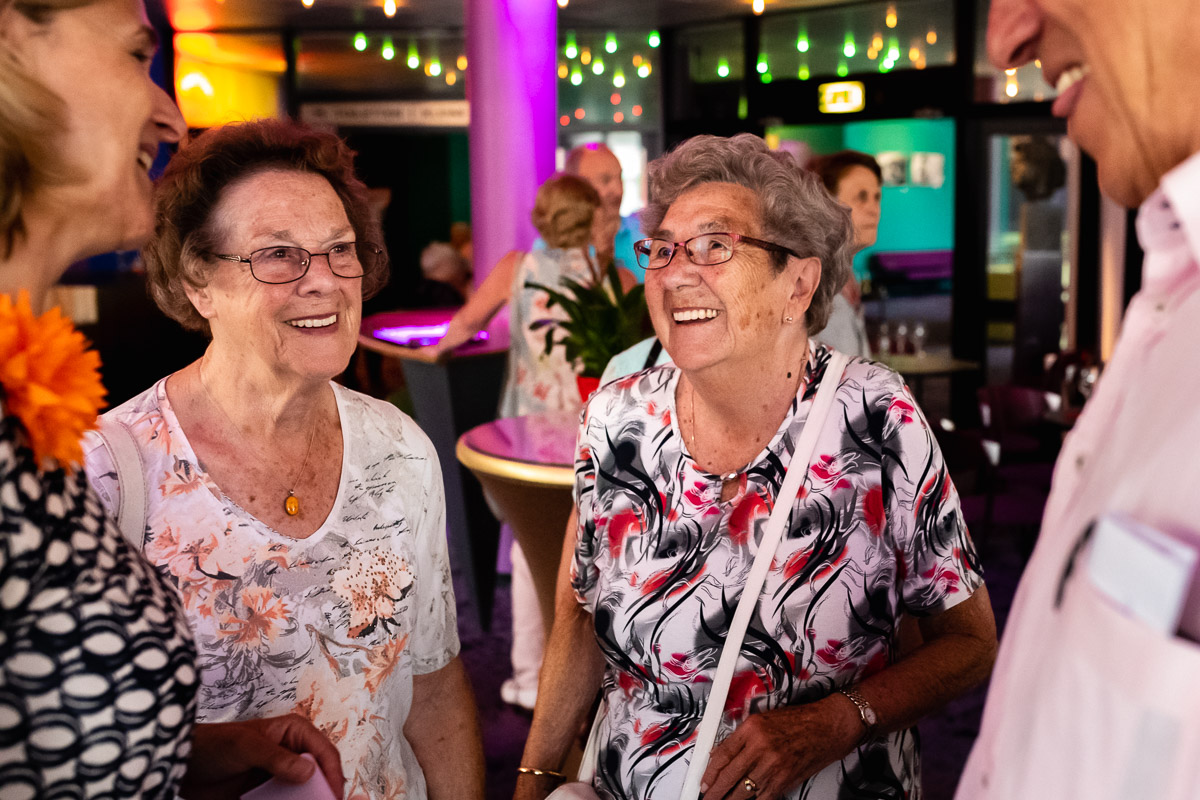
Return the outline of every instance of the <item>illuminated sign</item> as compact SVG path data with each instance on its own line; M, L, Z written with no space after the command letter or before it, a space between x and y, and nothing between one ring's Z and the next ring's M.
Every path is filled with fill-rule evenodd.
M819 110L823 113L836 114L862 111L865 106L865 97L864 84L857 81L845 81L823 84L818 87L820 95Z

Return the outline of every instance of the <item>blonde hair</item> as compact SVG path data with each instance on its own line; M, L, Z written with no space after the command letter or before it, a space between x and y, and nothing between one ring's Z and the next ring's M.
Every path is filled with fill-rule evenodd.
M21 62L19 56L0 38L0 258L8 257L18 237L24 234L23 210L28 197L41 187L61 182L68 178L58 154L55 133L64 127L65 105L62 99L40 81ZM4 18L19 13L35 24L46 25L56 13L93 4L94 0L0 0L0 24L8 24Z
M550 248L563 249L586 246L590 240L592 224L595 212L601 203L599 195L588 181L572 175L559 173L547 180L538 190L531 216L534 226Z

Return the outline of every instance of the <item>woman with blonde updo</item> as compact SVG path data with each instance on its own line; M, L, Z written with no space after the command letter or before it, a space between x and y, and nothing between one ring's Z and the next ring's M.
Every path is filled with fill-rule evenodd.
M594 217L601 200L587 180L559 173L540 186L530 218L541 237L529 252L511 251L500 261L455 317L440 342L422 351L431 360L440 359L478 333L508 301L513 300L510 316L511 339L508 375L500 406L500 416L507 417L549 411L579 411L581 403L576 386L574 366L566 360L560 347L545 355L543 329L530 329L535 320L566 317L560 307L547 308L548 295L543 291L525 288L528 281L555 287L566 276L585 283L598 280L603 265L597 265L588 251ZM627 288L637 282L630 272L621 269L621 281Z

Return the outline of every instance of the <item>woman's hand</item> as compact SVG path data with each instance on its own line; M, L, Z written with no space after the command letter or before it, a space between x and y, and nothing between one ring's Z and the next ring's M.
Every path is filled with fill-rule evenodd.
M240 795L272 776L287 783L301 784L308 780L316 767L298 754L312 754L335 796L340 798L344 792L344 781L339 755L333 744L308 721L296 714L228 723L202 723L195 726L188 767L180 786L180 795L189 800L223 800Z
M412 359L428 363L439 363L445 361L448 355L447 352L440 343L417 348L410 350Z
M863 727L857 709L849 699L838 693L816 702L752 715L714 749L701 782L704 800L748 800L752 797L762 800L779 798L825 767L847 755L862 737ZM744 782L748 777L756 788L749 791Z

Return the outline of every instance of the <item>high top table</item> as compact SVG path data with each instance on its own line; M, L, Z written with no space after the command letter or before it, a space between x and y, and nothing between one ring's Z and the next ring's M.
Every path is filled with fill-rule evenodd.
M395 343L408 337L436 342L456 308L388 311L365 318L360 326L359 345L364 348L399 360L414 407L415 420L434 444L441 466L445 489L449 552L453 569L464 579L459 585L468 591L468 599L482 629L490 629L495 583L495 566L499 540L499 527L475 478L457 463L454 455L456 439L466 430L495 418L504 377L508 345L507 325L491 330L486 341L469 343L455 350L444 362L432 363L420 358L413 348Z
M569 515L573 505L571 494L574 478L574 447L579 422L577 413L551 413L495 420L469 430L459 438L456 450L458 460L478 477L498 511L512 529L529 565L547 635L553 622L556 579Z

